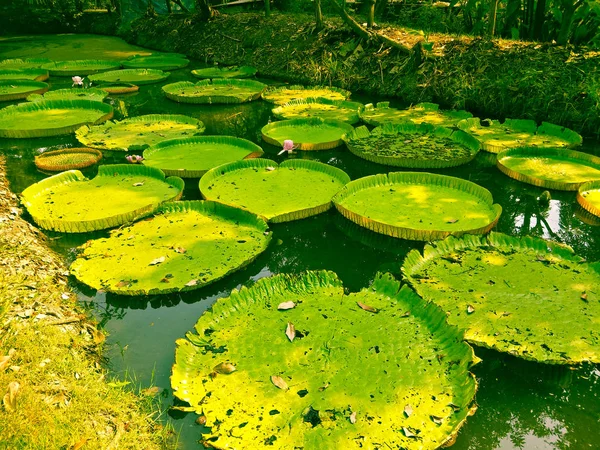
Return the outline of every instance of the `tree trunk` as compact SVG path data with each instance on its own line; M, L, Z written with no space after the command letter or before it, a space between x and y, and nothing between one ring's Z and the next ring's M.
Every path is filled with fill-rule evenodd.
M368 5L367 26L367 28L373 28L374 23L375 23L374 19L375 15L375 8L376 0L369 0Z
M270 4L270 0L264 0L265 10L265 16L268 17L269 17L271 13Z
M172 13L172 9L171 2L170 0L165 0L168 14L171 14Z
M545 22L546 8L546 0L538 0L537 3L535 12L534 25L533 38L539 41L543 40L543 27Z
M198 12L200 15L201 20L206 21L208 21L213 15L213 11L209 4L208 5L208 0L196 0L196 8Z
M387 6L388 6L389 2L389 0L378 0L376 5L375 12L376 16L380 18L385 14Z
M315 13L316 29L320 31L323 27L323 18L321 6L321 0L314 0L315 8Z

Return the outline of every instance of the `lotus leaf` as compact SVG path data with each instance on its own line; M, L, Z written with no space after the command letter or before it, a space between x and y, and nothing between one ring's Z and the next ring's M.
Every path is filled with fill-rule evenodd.
M144 151L144 164L161 169L166 175L174 175L186 178L198 178L205 174L208 170L221 165L239 160L255 158L263 154L261 147L245 139L229 136L200 136L182 139L178 139L160 142Z
M97 88L104 90L110 94L125 94L139 91L139 87L136 85L128 83L101 83Z
M82 99L101 102L108 96L108 92L101 89L95 88L81 89L83 88L68 88L66 89L61 89L47 92L43 95L37 94L28 95L27 100L29 101L52 100L56 99L71 100Z
M85 100L59 100L46 100L34 102L23 103L6 107L0 110L0 137L9 138L25 138L44 137L69 134L84 125L101 123L113 117L113 110L111 106L100 102Z
M323 119L315 117L315 118L285 120L283 121L270 123L262 128L261 132L263 140L270 144L278 146L283 146L285 140L292 140L299 150L309 151L312 150L324 150L338 147L343 144L342 136L355 130L351 125L345 122L337 120Z
M196 322L195 331L178 340L171 381L174 395L191 406L181 408L201 414L208 430L202 437L211 448L230 449L256 449L260 448L317 450L328 449L435 449L452 442L462 424L475 410L473 399L478 384L468 370L474 362L473 350L463 341L460 332L446 323L443 312L434 305L423 302L408 286L401 287L390 274L379 275L369 289L346 295L341 281L331 272L321 271L290 275L279 275L257 281L253 287L234 290L228 298L220 299Z
M49 71L42 69L28 68L26 69L0 69L0 80L23 80L42 81L46 81L49 77Z
M265 159L252 159L228 164L209 170L200 181L200 191L205 199L216 201L248 210L267 218L270 222L282 222L300 219L321 213L331 208L331 199L350 179L346 173L334 167L316 161L295 159L285 161L279 166L273 161Z
M531 237L514 237L492 232L488 237L468 236L458 239L453 237L424 247L423 256L415 249L406 256L402 270L407 279L424 299L435 303L447 313L449 323L465 330L465 339L471 343L511 354L525 359L554 364L574 364L585 361L600 363L600 263L589 264L574 254L572 249L560 244Z
M369 176L350 182L333 199L334 204L344 217L364 227L376 232L399 238L426 241L443 238L449 235L461 235L466 233L481 234L489 232L496 224L502 211L501 205L493 204L492 194L486 189L466 180L447 176L428 173L406 172L393 172L388 174L381 174Z
M439 110L439 105L432 103L419 103L407 109L402 110L389 107L389 102L379 102L375 108L372 104L366 105L364 109L360 111L360 117L365 123L375 126L380 126L386 124L397 124L411 122L416 124L425 123L436 126L451 127L455 126L462 120L472 118L472 114L463 110Z
M587 211L593 215L600 217L600 181L593 181L584 184L580 187L578 191L577 200L582 207Z
M7 59L0 61L0 69L20 69L41 68L42 65L51 62L51 60L46 58L28 58L24 59Z
M575 191L586 181L600 180L600 157L580 152L562 149L532 148L519 148L505 151L498 154L497 167L505 174L520 181L542 187L560 190Z
M479 151L480 145L476 139L461 130L457 130L425 124L403 123L405 124L387 124L376 128L370 132L365 126L358 127L354 131L343 137L347 146L352 153L362 158L376 163L409 168L441 168L452 167L468 163L474 159Z
M97 149L118 151L141 150L158 143L166 140L201 134L206 129L202 122L194 118L182 115L161 115L153 114L129 118L121 121L109 122L101 126L91 127L83 127L77 130L76 137L83 145Z
M168 203L162 206L152 218L112 232L108 238L90 241L83 247L83 251L71 266L71 273L81 281L94 288L125 295L158 294L196 289L222 278L248 264L267 248L271 237L265 221L248 212L213 202L193 201Z
M79 169L91 166L99 162L102 158L102 153L98 150L86 148L68 148L60 150L47 151L35 157L34 161L37 168L46 171L61 171Z
M176 177L165 178L164 174L157 169L139 165L105 165L99 167L98 174L94 179L87 179L77 170L68 171L45 179L28 187L22 194L23 202L36 223L45 229L70 233L87 232L115 227L153 213L161 203L178 199L181 195L184 185L183 180Z
M581 145L582 137L570 129L544 122L538 127L533 120L511 119L506 119L504 124L490 120L481 121L476 118L463 120L458 123L458 128L474 136L481 142L483 150L493 153L497 153L511 148L526 147L541 147L545 148L556 147L572 147Z
M260 97L261 93L267 86L257 81L251 80L221 79L216 79L212 80L202 80L196 83L184 81L165 85L162 89L168 99L181 103L210 104L234 104L247 102L256 100Z
M163 70L173 70L183 68L189 64L189 60L186 59L181 55L172 54L174 55L165 54L167 55L134 56L123 62L123 67L127 69L136 69L141 68Z
M339 100L335 100L309 98L293 100L281 106L276 107L272 111L274 115L277 119L287 119L310 118L316 117L324 119L340 120L352 124L359 122L359 118L358 111L363 107L361 103Z
M69 61L65 61L51 62L43 65L41 68L49 71L50 75L55 76L85 76L105 71L117 69L121 68L121 62L114 60L73 60Z
M95 83L102 83L106 82L113 83L131 83L138 86L162 82L170 76L170 73L154 69L126 69L122 70L115 70L90 76L89 79Z
M32 94L40 94L48 91L49 87L47 83L29 80L0 80L0 101L9 101L23 99Z
M235 78L239 79L252 77L256 75L257 69L251 66L233 66L231 67L215 67L192 70L191 72L193 76L202 79L225 78Z
M351 94L349 91L334 87L320 86L316 86L306 87L298 85L291 85L293 86L271 87L262 93L262 98L267 101L279 105L283 105L293 100L312 98L320 98L343 101L348 99Z

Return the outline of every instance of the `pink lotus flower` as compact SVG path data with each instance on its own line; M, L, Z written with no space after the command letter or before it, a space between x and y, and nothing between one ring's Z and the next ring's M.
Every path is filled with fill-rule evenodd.
M144 160L144 159L142 156L138 155L128 155L127 154L126 159L128 162L133 164L137 164Z
M287 152L288 154L293 152L293 150L297 149L299 145L294 145L293 140L284 140L283 147L283 149L277 154L280 155Z
M71 86L83 86L83 78L79 76L74 76L72 77L73 85Z

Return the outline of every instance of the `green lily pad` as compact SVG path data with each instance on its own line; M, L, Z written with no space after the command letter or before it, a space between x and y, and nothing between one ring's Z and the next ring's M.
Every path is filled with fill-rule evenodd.
M279 165L275 162L267 159L252 159L223 165L210 170L200 180L200 191L205 199L216 201L254 212L272 222L282 222L301 219L326 211L332 207L331 199L350 179L346 173L339 169L316 161L294 159L286 161Z
M263 154L263 150L257 145L248 140L231 136L200 136L187 138L163 141L145 150L143 156L145 165L161 169L167 175L174 175L186 178L198 178L204 175L208 170L221 165L239 160L257 158Z
M525 359L554 364L574 364L586 361L600 363L600 263L589 264L575 255L571 249L560 244L531 237L514 237L492 232L488 237L468 236L458 239L452 237L425 247L422 257L415 249L408 254L402 268L404 275L423 298L440 306L447 314L449 323L465 330L465 339L470 343L508 353Z
M600 180L592 181L584 184L579 187L577 196L577 200L580 206L593 215L600 217Z
M234 104L252 101L260 98L261 92L268 86L257 81L251 80L221 79L215 79L213 80L202 80L196 83L184 81L165 85L162 89L167 98L180 103L209 104Z
M530 184L551 189L575 191L586 181L600 180L600 157L580 152L561 149L539 148L519 148L505 151L498 154L497 167L504 173L514 179Z
M39 68L43 65L51 62L51 60L46 58L25 58L23 59L7 59L0 61L0 70L9 69L24 69Z
M43 96L37 93L29 95L26 100L30 101L53 100L59 99L64 100L74 100L81 99L101 102L108 96L108 92L97 88L89 88L85 89L79 88L67 88L46 92Z
M55 76L85 76L105 71L117 69L121 68L121 62L114 60L73 60L69 61L65 61L51 62L43 65L41 68L49 71L50 75Z
M262 98L266 101L280 105L283 105L293 100L312 98L320 98L343 101L348 99L351 94L349 91L334 87L320 86L316 86L306 87L298 85L291 85L293 86L274 87L270 87L262 93Z
M0 110L0 137L9 138L29 138L54 136L72 133L83 125L101 123L113 117L113 110L111 106L100 102L85 100L44 100L42 101L23 103L6 107Z
M170 70L174 70L186 67L189 63L189 60L179 55L156 55L144 56L136 55L123 62L123 67L127 69L136 69L140 68L145 69Z
M402 287L388 274L378 276L370 288L346 296L340 280L331 272L320 271L291 275L279 275L257 281L253 287L234 290L228 298L219 299L196 323L195 331L178 340L171 381L174 395L191 406L178 408L201 414L207 430L201 438L215 448L262 448L318 450L327 449L436 449L451 443L469 415L475 412L473 400L478 385L468 368L475 362L472 350L463 340L457 329L446 324L443 312L434 305L424 302L408 287Z
M0 69L0 80L25 80L40 81L40 82L48 80L49 76L49 72L47 70L34 68L28 68L26 69Z
M406 172L394 172L364 177L349 183L333 199L334 204L344 217L372 231L403 239L428 241L443 238L449 235L476 234L488 233L496 224L502 211L501 205L493 204L492 195L488 190L474 183L458 178L428 173Z
M355 130L351 125L345 122L337 120L327 120L315 117L306 119L294 119L275 122L268 124L262 128L261 132L263 140L270 144L278 146L283 146L285 140L292 140L299 150L307 151L314 150L324 150L338 147L343 145L342 136Z
M360 121L358 111L364 106L360 103L347 101L322 99L309 98L293 100L273 109L272 112L277 119L288 119L311 118L316 117L324 119L338 120L346 122L350 124L354 124Z
M168 203L162 206L152 218L112 232L110 237L90 241L83 247L83 251L70 267L71 273L79 280L93 288L124 295L160 294L198 289L224 277L248 264L267 248L271 238L265 221L250 213L213 202L193 201Z
M170 73L154 69L126 69L122 70L115 70L90 76L89 79L95 83L118 83L131 83L137 86L162 82L170 76Z
M49 86L47 83L29 80L0 80L0 101L9 101L23 99L27 97L28 95L33 94L37 95L45 92L49 90Z
M375 126L380 126L386 124L397 124L411 122L416 124L427 123L435 126L452 127L456 126L461 120L472 118L472 114L463 110L439 110L439 105L432 103L419 103L407 109L402 110L389 107L389 102L379 102L376 107L371 104L365 105L365 107L360 113L360 117L365 123Z
M62 171L79 169L91 166L99 162L102 158L102 153L98 150L86 148L67 148L59 150L46 151L34 158L34 162L37 168L44 171Z
M582 137L577 133L567 128L544 122L538 127L533 120L511 119L506 119L504 123L495 122L489 119L482 121L476 118L463 120L457 124L458 128L472 135L482 143L482 149L491 153L496 153L513 148L528 147L556 148L561 147L574 147L582 144Z
M112 95L133 93L139 91L139 86L129 83L99 83L98 88L103 90L107 92Z
M257 68L250 66L233 66L229 67L215 67L192 70L191 72L193 76L202 79L225 78L235 78L239 79L248 78L255 76L257 72Z
M184 184L180 178L172 177L166 179L162 171L154 168L138 165L104 165L99 167L97 176L92 179L85 178L79 170L68 171L45 179L28 187L22 194L23 203L34 220L41 228L68 233L87 232L115 227L143 217L155 211L162 202L177 200L181 196Z
M142 150L163 141L173 139L197 135L204 132L205 126L200 120L182 115L166 115L152 114L129 118L121 121L109 122L101 126L91 127L83 127L77 130L76 137L80 143L86 146L103 150L124 151Z
M352 153L362 158L376 163L394 166L413 168L443 168L452 167L468 163L474 159L479 151L480 145L476 139L461 130L452 130L448 128L424 124L406 123L402 124L388 124L374 129L370 132L365 126L359 127L342 138Z

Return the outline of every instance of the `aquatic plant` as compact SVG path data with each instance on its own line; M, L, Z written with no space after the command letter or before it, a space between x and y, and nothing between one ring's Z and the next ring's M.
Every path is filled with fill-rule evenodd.
M127 60L123 62L123 67L126 69L145 69L168 70L174 70L186 67L189 63L189 60L185 59L182 55L170 54L163 55L148 55L150 56L136 55L131 57Z
M41 94L49 90L49 86L47 83L29 80L0 80L0 101L9 101L23 99L32 94Z
M157 83L164 81L170 76L170 73L155 69L124 69L122 70L116 70L105 72L90 76L89 79L95 83L130 83L138 86Z
M413 123L418 124L425 123L436 126L451 127L455 126L462 120L474 117L470 113L463 110L440 110L438 104L432 103L419 103L406 109L398 109L390 107L388 102L379 102L375 107L371 104L367 104L359 113L361 120L370 125L377 126L388 124Z
M307 87L299 85L291 85L289 86L278 86L270 87L262 93L262 98L267 101L275 104L282 105L294 100L311 98L335 100L345 101L352 95L349 91L334 87L320 86L311 86Z
M299 150L307 151L312 150L324 150L338 147L343 145L342 136L350 132L354 129L351 125L343 121L317 118L293 119L270 123L263 127L261 131L262 139L266 142L273 145L285 147L284 142L290 139Z
M117 69L121 67L121 62L114 60L73 60L69 61L60 61L52 62L42 65L41 68L49 71L50 75L55 76L75 77L80 78L89 75L104 71Z
M229 67L212 67L192 70L191 72L194 77L202 79L225 78L235 78L240 79L254 77L257 72L257 68L250 66L231 66Z
M99 162L102 158L102 153L98 150L86 148L66 148L61 150L46 151L39 155L35 156L34 161L36 168L47 171L62 171L79 169L91 166Z
M54 99L73 100L81 99L101 102L108 96L108 92L97 88L89 88L85 89L77 88L69 88L65 89L60 89L47 92L43 95L37 94L28 95L27 100L29 101L56 100Z
M584 184L579 187L577 197L578 202L586 211L595 216L600 217L600 180L596 180ZM598 225L598 221L595 221L594 225Z
M341 120L350 124L354 124L360 121L359 114L359 110L364 107L361 103L342 100L332 100L321 98L308 98L304 99L296 99L277 107L272 110L274 116L278 119L284 120L285 119L310 118L315 117L326 119Z
M219 79L203 80L196 83L184 81L165 85L162 89L167 98L174 101L182 103L207 104L234 104L247 102L257 100L267 85L253 80Z

